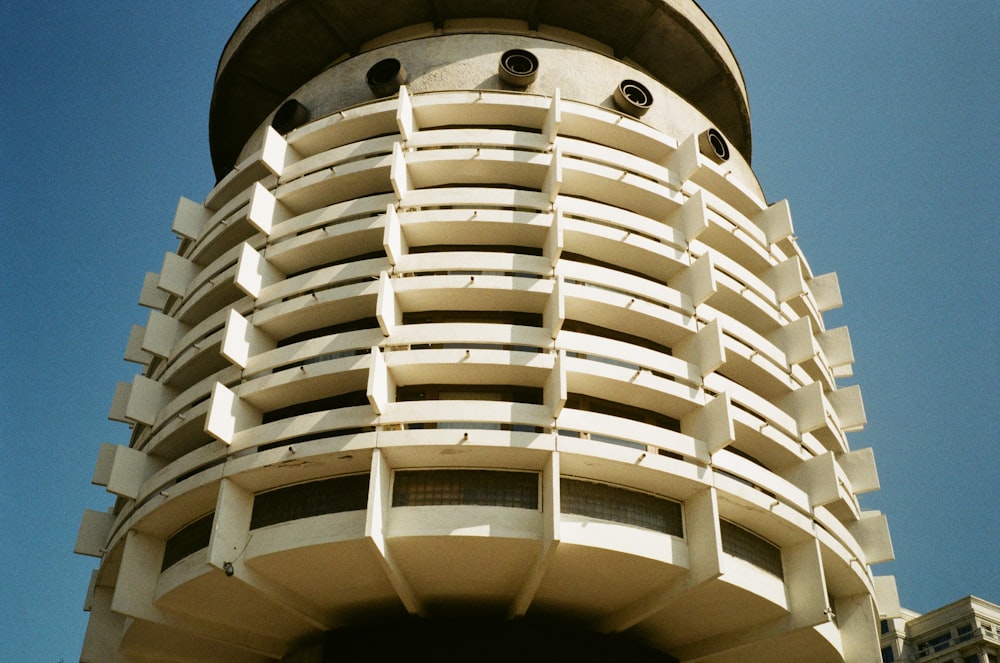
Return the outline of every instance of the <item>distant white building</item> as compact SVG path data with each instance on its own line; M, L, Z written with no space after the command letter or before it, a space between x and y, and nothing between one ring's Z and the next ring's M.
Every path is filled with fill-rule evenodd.
M882 662L889 663L897 661L919 663L998 663L1000 659L1000 606L973 596L969 596L922 615L903 608L899 617L881 619Z
M149 323L133 329L125 354L142 372L116 390L111 417L132 427L129 445L103 445L93 480L118 497L110 510L86 512L76 550L101 558L86 600L91 614L82 661L322 662L351 659L699 661L705 663L878 663L878 616L898 611L893 578L873 576L871 565L894 558L885 517L860 508L857 495L880 487L871 449L850 450L846 435L867 422L858 387L841 385L854 360L847 328L827 329L822 312L842 305L836 274L814 274L798 246L787 202L768 203L751 169L749 109L739 64L713 23L692 0L275 0L258 2L235 30L220 59L209 121L212 154L219 180L201 203L182 199L172 225L180 241L142 288Z

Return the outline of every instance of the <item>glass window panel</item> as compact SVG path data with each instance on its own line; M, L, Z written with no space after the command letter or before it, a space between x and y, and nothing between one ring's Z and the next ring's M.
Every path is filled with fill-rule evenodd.
M645 493L594 482L563 478L560 483L560 495L562 512L637 526L677 536L683 538L683 525L680 503Z
M255 529L283 522L320 515L367 509L369 474L365 473L293 485L266 492L255 496L250 529Z
M538 509L538 474L533 472L495 471L487 470L409 470L396 472L394 477L392 506L477 505L532 509Z
M720 526L723 551L727 553L750 563L783 579L783 572L780 548L750 531L727 521L720 521Z
M193 553L208 546L212 529L214 513L210 513L192 522L179 530L166 541L161 568L161 572Z

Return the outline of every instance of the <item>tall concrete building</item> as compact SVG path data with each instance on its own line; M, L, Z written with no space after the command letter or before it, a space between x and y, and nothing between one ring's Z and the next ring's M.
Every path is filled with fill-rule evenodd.
M260 0L236 28L220 59L210 113L211 150L218 181L201 203L181 199L172 225L180 243L141 287L149 322L132 330L125 356L142 371L115 391L111 416L131 426L129 444L101 446L94 481L118 497L110 510L85 512L76 551L101 557L86 599L90 616L82 661L314 662L402 655L441 660L596 660L803 663L880 661L878 616L899 611L892 577L874 577L870 565L893 558L885 517L860 508L856 495L879 488L871 450L849 450L846 433L866 424L859 389L836 382L851 375L852 349L846 328L827 329L821 314L842 304L835 274L813 274L797 244L787 202L768 203L750 167L751 136L745 82L724 37L692 0Z

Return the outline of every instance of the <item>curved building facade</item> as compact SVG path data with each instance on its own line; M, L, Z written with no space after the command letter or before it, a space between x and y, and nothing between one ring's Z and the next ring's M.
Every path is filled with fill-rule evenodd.
M849 450L845 433L866 423L859 390L836 383L851 374L852 354L847 328L826 329L821 313L841 303L835 274L813 275L797 244L787 203L767 204L749 165L749 115L742 75L722 35L692 1L260 0L237 27L220 60L209 123L217 182L202 203L181 199L173 224L180 244L145 281L140 303L150 309L147 325L133 329L125 356L143 370L116 390L111 415L132 427L129 445L102 445L94 480L118 497L111 510L85 512L76 551L101 557L86 600L90 616L82 661L328 661L356 655L433 653L441 658L779 662L879 661L878 616L897 612L893 578L873 576L870 565L893 558L885 517L860 509L856 495L879 488L871 450Z

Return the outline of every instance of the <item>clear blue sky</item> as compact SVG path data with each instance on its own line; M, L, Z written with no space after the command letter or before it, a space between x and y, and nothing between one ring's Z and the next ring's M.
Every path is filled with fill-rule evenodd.
M743 68L750 95L754 135L754 167L770 200L789 198L800 243L816 273L838 271L846 306L827 315L828 326L849 325L870 425L849 438L853 448L874 447L882 491L864 499L864 505L888 513L898 561L876 567L876 573L896 575L903 603L921 612L971 593L1000 603L1000 489L998 419L998 168L1000 105L1000 2L758 2L703 0L702 5L728 38ZM164 254L178 245L169 229L178 196L201 200L214 183L207 147L207 113L217 56L250 2L213 0L60 2L12 0L0 4L0 158L0 222L6 241L0 264L0 498L3 504L0 537L0 661L47 663L77 660L87 618L81 606L95 561L71 553L83 508L107 509L112 497L89 483L100 442L128 443L127 427L105 420L116 381L129 381L136 368L122 360L130 326L145 323L146 312L136 304L144 272L159 270Z

